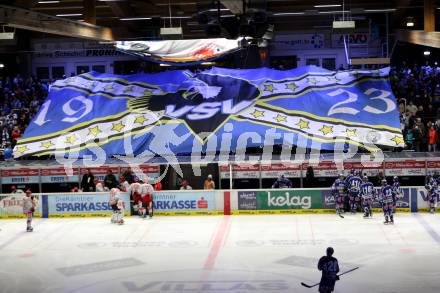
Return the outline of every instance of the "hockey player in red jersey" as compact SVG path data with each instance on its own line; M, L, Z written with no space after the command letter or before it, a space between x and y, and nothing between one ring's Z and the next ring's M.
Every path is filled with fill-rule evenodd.
M137 212L139 216L143 216L143 212L142 195L142 187L140 183L138 182L134 182L129 186L128 190L127 190L130 197L130 199L133 203L133 207L135 212Z

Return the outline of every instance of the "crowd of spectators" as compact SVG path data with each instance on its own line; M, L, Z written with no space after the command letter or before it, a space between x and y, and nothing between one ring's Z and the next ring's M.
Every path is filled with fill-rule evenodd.
M406 62L402 62L401 66L391 68L390 77L390 82L397 100L400 114L401 127L405 141L405 149L419 152L422 151L437 151L439 147L440 115L440 66L437 62L431 63L427 61L422 67L415 64L409 66Z
M15 146L17 139L21 137L25 129L38 110L40 106L47 96L48 88L47 84L32 77L23 78L19 75L16 76L0 78L0 150L3 150L7 148L12 148Z

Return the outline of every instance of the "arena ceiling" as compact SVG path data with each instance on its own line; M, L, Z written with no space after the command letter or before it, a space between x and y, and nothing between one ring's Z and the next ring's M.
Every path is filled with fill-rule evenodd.
M239 17L243 13L242 0L221 0L219 5L214 1L180 0L64 0L2 0L1 4L28 9L34 12L55 16L70 20L83 22L85 18L101 27L107 27L112 30L115 39L142 38L160 38L159 29L166 26L181 26L183 30L183 38L199 38L220 36L234 37L242 26L254 21L264 31L264 25L275 24L275 31L310 30L331 29L332 21L342 18L342 11L355 20L357 27L363 27L368 28L371 22L378 24L385 24L387 14L393 29L404 28L409 17L415 22L414 29L423 29L424 0L394 0L390 1L370 0L348 0L344 1L312 0L246 0L245 17ZM221 30L217 30L219 9ZM440 1L434 1L434 7L440 7ZM333 3L332 7L322 7ZM440 12L437 8L436 14Z

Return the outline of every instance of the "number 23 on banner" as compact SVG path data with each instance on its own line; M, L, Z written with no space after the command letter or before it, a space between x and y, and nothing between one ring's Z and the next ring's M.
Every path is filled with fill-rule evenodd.
M371 88L364 92L365 95L370 96L370 101L375 100L379 100L385 103L386 108L383 110L373 107L369 105L365 106L362 110L369 113L376 114L385 114L390 112L396 109L396 106L393 100L390 97L392 92ZM332 106L328 112L327 116L338 114L346 114L355 115L359 113L359 110L351 107L342 106L353 103L358 101L358 95L344 89L338 89L334 91L326 94L333 97L345 94L349 97L346 100L339 102ZM379 95L371 97L374 92L379 92Z

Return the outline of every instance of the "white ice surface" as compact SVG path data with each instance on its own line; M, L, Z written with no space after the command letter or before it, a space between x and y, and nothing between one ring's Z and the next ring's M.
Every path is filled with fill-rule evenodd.
M334 215L272 215L250 216L161 217L145 220L134 217L127 218L124 226L111 225L109 218L35 219L33 233L25 233L25 220L0 220L0 293L77 292L109 292L186 293L205 292L209 293L300 292L317 292L317 288L308 289L301 286L299 282L314 283L321 278L315 264L328 246L333 246L342 271L358 265L360 269L343 277L337 283L335 292L346 293L364 292L369 293L440 293L440 238L440 216L427 214L397 214L395 226L383 226L381 215L376 214L373 219L365 219L359 214L341 219Z

